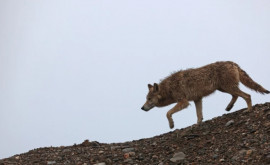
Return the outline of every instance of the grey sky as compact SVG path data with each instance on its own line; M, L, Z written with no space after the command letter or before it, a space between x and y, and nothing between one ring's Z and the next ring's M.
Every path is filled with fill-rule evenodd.
M87 139L91 141L108 142L121 142L154 136L170 131L165 114L172 107L156 108L146 113L139 108L144 104L147 91L147 84L157 82L172 72L177 70L200 66L217 61L230 60L237 62L256 81L269 90L270 86L269 70L270 54L270 1L266 0L254 1L240 1L230 0L212 1L208 0L204 1L176 0L170 1L148 0L139 1L121 0L107 1L101 0L59 1L23 0L0 0L0 135L0 159L40 147L51 146L72 145ZM204 99L203 108L204 120L208 120L226 113L224 109L231 99L230 95L218 92ZM192 102L190 107L174 115L175 128L182 128L196 123L195 107ZM270 95L263 96L241 86L243 90L252 95L253 104L269 101ZM245 102L240 97L232 111L246 107Z

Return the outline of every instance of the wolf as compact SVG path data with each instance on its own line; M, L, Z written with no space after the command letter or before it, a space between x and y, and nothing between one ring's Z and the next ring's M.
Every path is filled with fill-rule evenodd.
M173 114L189 106L189 101L194 101L196 109L197 117L197 124L201 123L203 119L202 108L202 98L211 94L216 90L230 94L231 94L232 98L230 102L226 108L226 111L230 111L234 105L239 96L243 98L246 102L248 111L252 111L252 104L250 95L244 92L239 89L239 82L251 89L262 94L269 94L270 92L250 78L250 76L235 63L230 61L221 61L213 63L198 68L183 70L173 73L167 77L161 80L159 84L155 83L152 85L148 83L148 88L149 90L147 95L145 104L140 108L145 111L148 111L154 107L163 107L175 103L177 104L167 112L167 117L171 130L174 126L174 123L172 117Z

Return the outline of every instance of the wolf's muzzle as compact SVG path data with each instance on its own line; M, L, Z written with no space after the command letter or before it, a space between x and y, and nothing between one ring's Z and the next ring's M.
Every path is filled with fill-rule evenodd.
M150 110L152 108L148 108L144 106L140 108L145 111L146 111L146 112Z
M144 106L140 108L143 109L141 110L147 111L150 109L146 109Z

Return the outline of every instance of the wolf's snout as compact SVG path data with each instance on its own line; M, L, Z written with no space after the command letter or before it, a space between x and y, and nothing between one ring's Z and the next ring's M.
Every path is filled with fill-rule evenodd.
M146 108L148 107L142 106L141 109L145 111L146 111L150 110Z

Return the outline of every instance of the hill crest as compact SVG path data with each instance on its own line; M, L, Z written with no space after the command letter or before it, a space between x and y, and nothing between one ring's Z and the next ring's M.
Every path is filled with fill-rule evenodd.
M121 143L115 143L107 144L94 141L93 142L86 140L82 143L77 145L61 147L50 147L34 149L26 153L20 154L4 159L0 160L0 165L19 164L41 164L56 165L65 164L88 165L96 164L97 165L106 165L113 164L117 165L124 164L155 164L159 165L176 164L262 164L270 164L270 102L262 104L256 104L250 113L243 109L223 115L204 122L198 126L192 126L185 128L176 130L150 138Z

